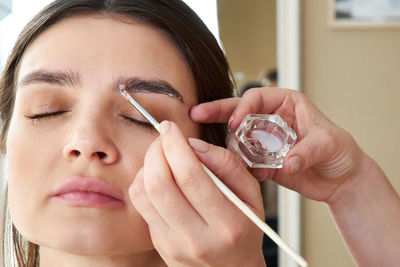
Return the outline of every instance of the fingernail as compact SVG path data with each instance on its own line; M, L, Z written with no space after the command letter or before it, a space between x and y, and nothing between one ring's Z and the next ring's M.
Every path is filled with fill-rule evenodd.
M202 140L195 138L188 138L188 141L191 146L197 151L203 153L207 152L209 149L210 145L206 142Z
M160 134L164 134L167 133L171 126L170 122L166 120L164 121L162 121L160 125Z
M290 167L290 171L291 173L295 173L299 171L300 171L301 167L301 161L300 157L296 156L294 156L289 159Z
M228 126L231 130L232 128L232 123L235 118L235 115L232 115L230 118L229 123L228 121Z
M196 111L196 106L191 106L193 107L190 107L189 113L189 117L193 120L197 119L196 118L196 113L195 109Z

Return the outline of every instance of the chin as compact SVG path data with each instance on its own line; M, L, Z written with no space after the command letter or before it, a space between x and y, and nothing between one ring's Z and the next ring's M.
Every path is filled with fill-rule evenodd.
M115 223L97 218L96 220L85 218L78 218L80 219L54 221L50 224L40 224L35 229L31 229L26 233L22 232L23 236L30 241L41 246L74 254L87 255L112 255L129 254L146 251L154 249L147 225L143 220L130 222L126 220Z

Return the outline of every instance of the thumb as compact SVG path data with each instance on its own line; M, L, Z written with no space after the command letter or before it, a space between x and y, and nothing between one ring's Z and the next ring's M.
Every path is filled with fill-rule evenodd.
M250 174L243 163L239 160L237 156L227 149L209 144L199 139L193 138L189 138L189 142L201 162L205 165L227 186L242 200L258 210L262 207L262 201L259 184L255 178Z
M310 130L306 136L298 143L294 145L289 153L286 157L283 168L285 172L292 174L296 174L323 162L328 162L334 155L338 150L338 140L334 138L329 134L327 129L319 128L310 129Z

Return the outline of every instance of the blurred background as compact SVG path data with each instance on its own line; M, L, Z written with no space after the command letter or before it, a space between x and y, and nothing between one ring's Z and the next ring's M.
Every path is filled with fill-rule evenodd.
M250 86L275 86L275 79L279 84L288 85L282 80L292 77L298 80L293 89L300 90L310 98L328 117L355 137L362 149L379 163L400 194L400 166L398 162L400 130L399 108L400 90L400 27L397 20L398 14L388 14L388 10L392 11L399 10L399 0L361 0L364 7L369 4L370 10L354 9L352 15L356 17L366 13L375 20L368 20L365 24L350 20L340 21L336 7L337 3L346 8L346 18L353 17L348 15L354 0L205 0L201 1L187 0L186 2L199 14L217 38L225 51L235 79L238 91ZM299 211L300 217L293 222L299 238L299 248L311 267L350 267L355 266L341 239L325 204L304 199L290 209L285 206L279 206L277 186L266 181L262 186L264 195L267 218L271 224L277 224L277 220L286 211ZM0 63L2 67L19 32L32 16L40 10L50 0L0 0ZM278 55L289 57L289 63L292 56L287 53L291 49L299 52L296 56L299 60L291 72L292 66L283 66L278 59ZM269 267L278 266L274 245L268 242L264 245ZM284 11L289 8L297 10L299 15L295 27L284 23L294 19ZM296 36L298 42L282 41L277 37L290 31ZM387 17L382 19L382 14L373 16L378 7ZM281 266L296 266L284 263L280 258ZM4 174L1 180L4 185Z

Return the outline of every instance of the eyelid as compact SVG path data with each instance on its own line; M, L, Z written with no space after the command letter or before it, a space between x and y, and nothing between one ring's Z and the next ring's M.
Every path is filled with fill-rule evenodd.
M145 121L148 122L147 120L135 107L131 105L128 101L124 100L124 101L123 105L120 105L119 108L119 113L124 115L125 116L132 118L132 119L145 122Z
M31 112L33 114L43 114L56 112L64 110L69 110L69 108L65 105L63 105L47 103L42 105L34 106L32 107Z
M154 128L151 123L146 120L138 120L131 117L129 116L123 115L121 116L129 121L129 122L134 123L139 126L144 127L150 129L154 129Z

